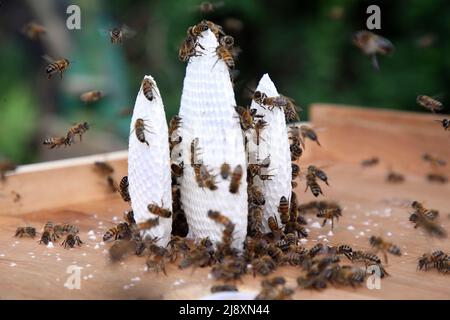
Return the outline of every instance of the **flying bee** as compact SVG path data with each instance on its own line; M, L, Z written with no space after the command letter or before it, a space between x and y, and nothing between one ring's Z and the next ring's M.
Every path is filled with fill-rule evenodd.
M397 246L390 242L385 241L385 240L380 237L375 236L371 236L369 240L371 246L374 247L376 254L378 251L382 251L386 263L388 263L388 259L387 254L388 253L398 256L401 256L401 249Z
M82 242L79 236L75 234L69 233L66 238L62 243L62 244L64 247L65 248L69 247L72 248L76 245L81 246Z
M144 95L149 101L153 101L155 94L157 94L156 90L156 86L153 80L152 80L148 78L144 78L142 82L142 90Z
M142 143L146 143L147 146L149 146L149 144L145 136L145 132L152 133L148 128L150 127L144 122L147 121L141 118L139 118L135 121L134 128L135 134L137 139Z
M200 12L204 14L210 14L214 12L217 9L223 6L224 4L224 2L222 1L216 2L202 1L198 7L197 7ZM227 290L223 290L221 291L225 291Z
M72 145L70 144L74 143L75 136L78 135L80 139L80 143L82 141L82 137L85 132L90 128L89 124L86 122L81 122L76 124L75 124L70 128L69 129L66 136L66 140L67 140L69 145Z
M283 234L283 231L281 227L279 225L275 216L270 216L267 221L268 223L269 228L271 232L272 237L276 240L274 241L278 241L282 238Z
M424 95L418 95L416 99L416 102L421 106L425 108L433 113L436 113L436 111L441 111L443 108L443 104L439 101L438 100L428 96Z
M285 119L286 123L298 121L299 119L297 108L293 103L289 103L284 107L284 111Z
M232 173L231 180L229 187L229 192L233 194L234 194L238 193L242 178L243 174L243 170L241 165L237 165L233 171Z
M3 181L6 179L6 173L10 171L15 171L17 167L18 166L14 163L8 160L4 160L0 161L0 180Z
M342 216L342 212L340 208L336 208L338 209L329 209L321 210L317 215L318 218L324 218L322 225L322 227L326 225L327 220L331 220L331 227L333 230L334 226L334 219L339 220L339 217Z
M421 214L412 213L410 217L410 221L414 223L414 228L416 228L420 227L430 235L432 236L436 236L438 238L446 238L447 234L447 232L438 224L434 221Z
M216 49L216 53L218 57L218 60L216 61L223 60L226 65L228 68L229 69L234 69L235 67L235 62L232 54L231 51L224 46L222 45L218 45Z
M47 145L52 149L56 147L65 146L70 145L70 144L66 137L58 137L60 138L50 137L52 138L47 138L43 141L43 145Z
M105 242L111 239L118 240L118 239L129 240L131 239L131 230L129 224L124 222L125 223L120 223L115 227L111 228L107 230L103 237L103 241Z
M186 62L192 57L203 55L201 53L197 51L198 47L202 49L204 49L204 47L200 45L197 41L197 37L192 35L187 35L185 39L182 43L179 50L178 56L179 60L183 62Z
M289 202L285 196L282 196L280 199L278 208L278 212L280 215L280 219L283 224L287 224L289 221L290 216L289 213Z
M25 236L33 238L36 236L36 229L33 227L18 227L16 230L14 237L23 237Z
M372 57L372 61L373 67L377 70L379 70L379 66L377 58L377 54L387 55L394 51L394 46L389 40L385 38L368 31L363 30L355 33L352 38L353 44L363 51L363 53Z
M104 175L109 175L113 174L115 170L114 169L109 163L101 161L95 161L94 164L94 168L99 174Z
M371 158L363 160L362 162L361 160L361 165L364 167L368 167L376 165L379 163L379 158L377 157L371 157Z
M157 205L158 204L152 203L154 204L149 204L147 208L152 213L163 218L169 218L172 216L172 212L170 210Z
M321 169L313 165L311 165L307 167L308 172L309 172L313 174L318 178L323 181L328 185L328 178L325 172Z
M229 35L224 35L226 36L222 36L219 41L219 44L230 50L233 48L234 44L234 39L233 37Z
M131 198L129 192L129 187L128 176L124 176L121 180L119 184L119 188L118 189L120 194L122 198L125 202L130 202L131 200Z
M444 184L448 182L448 177L442 174L436 173L428 173L426 177L429 182L432 182Z
M64 58L64 59L55 60L50 57L46 55L42 57L49 63L46 68L47 79L51 79L52 75L59 72L60 73L60 77L62 80L63 72L66 71L70 64L69 60Z
M321 146L316 133L313 129L308 126L304 125L301 125L300 127L300 131L303 138L303 139L307 138L311 140L316 142L318 146Z
M320 194L324 195L323 194L322 190L319 184L317 183L315 174L311 172L308 172L306 175L306 186L305 193L309 187L312 193L316 198Z
M122 44L123 40L131 38L135 36L136 32L132 29L126 25L123 25L119 27L114 27L108 30L104 29L100 29L99 31L102 36L109 36L110 38L110 42L113 44Z
M84 93L80 95L80 99L84 102L87 103L91 103L99 101L104 95L102 91L96 90L92 90L94 91L89 91Z
M54 229L54 224L51 222L47 222L44 226L42 235L40 241L39 239L39 243L43 243L47 245L49 242L54 241L59 237L55 232Z
M177 115L176 115L172 117L169 123L168 133L169 137L171 137L173 133L179 129L181 127L182 121L181 117Z
M211 293L224 292L237 292L238 290L236 286L234 285L228 284L224 284L226 285L215 285L211 287Z
M181 164L172 163L171 166L171 172L173 177L181 177L183 176L184 168L184 162L179 163Z
M445 131L449 131L450 129L450 119L444 119L440 120L435 120L433 121L440 122Z
M225 180L228 179L229 176L231 172L231 167L228 163L224 162L221 166L220 171L221 178Z
M46 34L47 32L46 28L43 26L39 24L33 22L29 22L22 27L22 32L25 36L31 40L36 40L42 35Z
M425 153L424 155L423 153L422 159L427 162L431 164L431 165L435 167L440 166L444 166L448 163L445 160L441 159L438 158L427 153Z
M422 216L427 219L431 220L435 220L439 215L439 211L434 209L426 209L423 205L423 204L417 201L412 201L411 205L414 210L414 211L411 215L409 220L414 223L417 219L417 216Z

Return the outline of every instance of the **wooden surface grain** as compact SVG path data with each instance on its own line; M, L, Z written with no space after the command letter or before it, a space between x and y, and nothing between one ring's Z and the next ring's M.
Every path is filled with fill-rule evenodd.
M103 187L89 165L77 164L75 169L71 166L65 166L43 173L39 170L10 176L0 188L0 209L0 299L197 299L208 295L211 285L215 283L208 275L208 269L187 270L179 271L175 264L167 267L167 276L145 271L145 258L131 257L122 263L112 264L108 259L106 251L110 244L101 242L102 234L119 220L127 206L118 195L111 195ZM357 249L369 249L368 238L372 235L380 235L400 246L403 253L401 257L390 256L387 270L391 275L381 281L381 289L370 290L364 286L360 288L329 288L321 292L296 289L294 298L299 299L450 299L450 277L433 271L425 272L416 270L417 258L423 253L438 249L450 252L449 240L428 239L420 230L415 230L408 220L408 201L417 200L424 202L428 207L440 210L441 215L439 223L450 233L449 203L450 186L431 184L424 178L421 161L415 162L421 151L408 152L411 164L397 163L392 155L394 165L406 175L405 183L389 184L385 181L386 167L381 164L375 167L363 169L358 162L368 155L379 155L382 161L392 152L404 153L401 147L391 147L397 140L391 139L384 142L385 150L376 142L378 130L365 131L364 127L347 120L344 127L336 115L336 123L318 118L318 114L328 114L328 107L313 108L313 124L319 126L326 123L326 129L320 136L323 151L311 143L307 143L307 152L300 162L303 167L309 164L326 165L331 187L323 187L325 199L338 201L344 209L342 217L332 231L329 224L323 228L317 227L321 221L313 216L307 216L310 235L306 244L307 248L318 242L333 244L349 244ZM82 247L65 250L58 241L52 249L37 243L37 239L13 238L16 226L32 225L40 229L45 222L50 220L56 222L72 222L81 228L80 236L84 243ZM368 139L375 147L367 149L374 152L361 151L355 144L352 155L335 148L351 148L339 141L347 130L352 130L362 136L372 135ZM45 205L39 205L39 197L32 198L36 205L28 203L34 179L45 180L45 175L54 176L52 187L45 189L39 183L36 188L45 200ZM64 286L69 274L65 272L70 265L81 267L81 288L70 290ZM237 284L240 291L254 293L258 292L261 278L247 275ZM82 192L83 196L73 195L69 202L66 198L66 191L54 191L62 188L61 181L66 181L67 192L74 193L77 188L81 188L79 181L73 177L79 175L88 184L99 184ZM299 269L292 267L280 267L275 274L286 276L289 286L296 287L296 279L301 273ZM433 126L427 127L428 117L419 116L418 121L425 124L423 128L418 124L413 125L424 132L432 140L436 139L431 131L440 129ZM301 203L314 199L309 193L304 193L304 180L300 180L297 191ZM8 195L13 188L25 194L20 202L13 202ZM113 160L120 176L126 168L126 158ZM409 121L395 129L399 136L410 131ZM53 199L45 191L50 192L62 192L62 198ZM390 118L403 117L403 114L393 113ZM337 110L336 112L348 112L351 117L352 110ZM376 122L369 113L370 122ZM358 111L356 118L364 116Z

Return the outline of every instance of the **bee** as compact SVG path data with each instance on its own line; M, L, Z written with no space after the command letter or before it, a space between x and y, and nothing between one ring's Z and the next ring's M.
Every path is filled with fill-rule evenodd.
M214 191L218 189L218 188L215 181L216 175L211 174L205 165L201 164L202 165L195 165L194 170L194 171L198 185L202 188L206 187L207 188L212 191Z
M70 146L73 142L74 143L75 136L78 135L80 139L80 143L82 140L82 136L90 127L88 123L86 122L81 122L74 125L70 128L69 129L66 138L67 141Z
M136 223L134 216L134 214L133 210L129 210L131 211L125 211L123 215L123 217L126 223L131 226L131 225L135 225Z
M22 197L21 196L20 194L15 191L11 191L11 195L12 194L14 198L13 199L14 202L20 202Z
M199 158L199 154L198 153L200 149L198 146L199 144L199 138L194 138L196 139L193 139L190 145L190 154L191 166L194 167L195 165L199 165L203 163L202 162Z
M305 125L301 125L303 126L300 126L300 132L303 138L303 139L307 138L311 140L316 142L318 146L321 146L316 133L313 129Z
M54 60L47 56L42 57L49 63L46 68L45 70L47 75L47 79L51 79L52 75L56 73L60 73L60 77L62 80L63 72L66 71L70 64L70 60L63 58L64 59Z
M265 205L265 198L264 193L260 187L255 185L252 185L248 190L248 201L253 205L257 206L261 206Z
M428 181L433 182L444 184L448 182L448 177L444 175L436 173L428 173L426 177Z
M89 91L84 93L80 95L80 99L84 102L87 103L91 103L99 101L104 95L102 91L96 90L92 90L94 91Z
M2 160L4 161L0 161L0 180L3 181L6 179L6 173L10 171L15 171L17 167L18 166L14 163L8 160Z
M243 131L247 131L249 129L254 128L254 117L256 114L257 110L255 109L250 109L245 107L239 106L235 106L235 109L238 114L240 122L241 128Z
M145 124L145 120L141 118L138 118L135 122L134 129L136 136L137 139L142 143L146 143L147 146L149 146L149 144L147 140L146 141L145 132L153 133L152 132L148 130L148 125Z
M229 188L229 192L233 194L235 194L239 191L239 187L241 183L241 181L243 174L243 170L241 165L237 165L233 171L232 173L231 180Z
M122 25L121 27L115 27L107 31L106 33L108 33L110 37L110 42L113 44L122 44L124 38L130 38L132 37L137 33L126 25Z
M112 262L116 262L121 260L128 255L134 251L135 251L136 247L136 243L134 241L128 240L116 240L108 250L109 256Z
M216 24L212 22L207 20L203 20L201 23L205 24L209 29L213 32L217 39L220 39L220 37L225 36L227 36L226 35L221 26Z
M224 285L215 285L211 287L211 293L224 292L237 292L238 290L236 286L234 285L226 284Z
M400 183L404 182L405 179L403 175L399 173L391 171L390 171L386 177L386 181L390 183Z
M389 40L385 38L368 31L363 30L355 33L352 38L353 44L363 51L363 53L372 57L372 61L373 67L377 70L379 70L379 66L377 58L377 54L387 55L394 51L394 46Z
M377 251L382 251L386 263L388 263L387 253L389 253L397 256L401 256L401 249L397 246L390 242L388 242L381 238L382 237L371 236L369 240L371 246L375 248L375 253L379 252Z
M186 62L192 57L201 55L201 53L197 51L197 46L204 50L204 47L200 45L197 41L197 36L189 35L187 35L185 39L182 43L179 50L178 57L180 61L185 62Z
M105 242L111 239L118 240L118 239L122 240L130 240L131 238L131 231L130 227L128 223L122 222L124 223L120 223L115 227L111 228L107 230L103 237L103 241Z
M441 250L437 250L430 254L426 253L422 255L423 256L419 258L418 263L418 269L421 270L426 270L426 271L432 268L434 268L441 272L445 272L446 273L450 271L449 267L450 265L450 256L446 254L442 251Z
M66 137L61 137L57 138L53 137L51 138L47 138L43 141L43 145L47 145L52 149L56 147L65 146L70 145L70 144Z
M54 230L55 234L59 236L64 234L67 233L78 234L79 232L78 226L77 228L76 226L69 224L59 224L61 225L56 225L54 226Z
M261 207L257 206L250 208L249 217L249 221L248 225L249 233L253 236L257 237L258 238L262 236L263 230L263 211Z
M339 217L342 216L342 212L341 209L337 208L339 209L329 209L321 210L317 215L318 218L324 218L322 225L323 228L328 220L331 220L331 225L333 230L334 226L334 219L339 220Z
M297 108L293 103L289 103L284 107L284 111L285 119L286 123L298 121L299 119Z
M170 210L157 205L158 204L152 203L154 204L149 204L147 208L152 213L163 218L170 218L172 215L172 211L170 211Z
M285 228L285 233L293 233L300 237L304 238L308 237L308 232L305 227L302 226L303 223L304 225L304 221L299 222L299 219L295 219L297 220L287 222Z
M450 130L450 119L444 119L440 120L435 120L436 122L440 122L445 131L446 131Z
M443 104L439 101L431 97L424 95L418 95L416 99L416 102L421 106L429 110L433 113L436 113L436 111L441 111L443 108Z
M94 162L94 169L102 175L109 175L113 174L115 170L114 169L109 163L101 161L98 161Z
M171 172L173 177L181 177L183 176L184 168L184 162L182 162L179 164L172 163L171 166Z
M255 142L258 147L262 139L261 134L264 129L268 126L268 122L262 119L258 119L255 124L254 126L255 132L255 137L254 142Z
M39 36L43 35L47 33L47 31L45 27L39 24L33 22L29 22L23 26L21 31L25 36L31 40L35 40L39 38Z
M360 285L364 282L366 276L366 272L365 270L358 267L346 266L342 266L337 273L336 277L333 280L337 282L338 284L349 285L353 287Z
M271 279L266 279L262 280L261 285L262 289L259 294L255 298L255 300L290 300L292 295L294 294L294 290L285 287L286 280L282 277L275 277Z
M224 2L222 1L213 3L208 1L204 1L199 4L198 9L201 13L206 14L210 14L214 12L217 9L223 6L224 4ZM224 291L226 290L221 290Z
M82 242L79 236L75 234L69 233L66 238L62 243L62 244L64 247L65 248L69 247L72 248L76 245L81 246Z
M292 178L290 179L294 180L299 176L300 172L300 168L297 164L293 163L291 164L292 170Z
M152 270L158 273L162 271L165 275L167 275L165 266L168 261L169 261L170 257L169 251L166 248L158 246L154 244L150 246L150 254L146 262L147 267L149 271Z
M280 213L280 219L283 224L284 224L288 223L290 218L289 211L289 202L285 196L282 196L280 199L278 209L278 213Z
M279 225L275 216L270 216L268 219L268 225L271 232L271 235L275 241L279 241L283 236L283 231L281 227Z
M418 218L418 216L421 216L425 218L430 220L434 220L439 216L439 212L437 210L433 209L426 209L423 205L423 204L417 201L412 201L411 205L414 210L414 211L410 216L409 220L412 222L416 222Z
M174 115L169 122L168 134L170 138L171 137L173 133L179 129L181 127L182 121L181 117L179 117L178 115Z
M234 69L235 67L235 62L232 54L230 50L226 47L222 45L218 45L216 49L216 53L218 57L218 60L222 59L228 68L229 69Z
M256 276L257 273L263 276L266 276L274 271L276 267L276 264L274 260L268 255L264 255L261 257L253 260L251 264L252 264L253 275Z
M359 262L370 263L381 264L381 260L377 255L370 253L369 253L362 251L358 250L352 252L352 262Z
M441 166L445 166L447 163L445 160L441 159L440 159L431 155L427 153L424 153L422 157L423 160L430 163L433 167Z
M434 221L421 214L412 213L410 217L410 221L414 223L414 228L416 228L420 227L430 235L435 236L439 238L444 238L447 236L447 232L438 224Z
M379 158L377 157L372 157L368 159L362 161L361 164L364 167L368 167L376 165L379 163Z
M147 230L155 227L159 225L159 217L155 217L157 218L152 218L148 219L145 221L137 224L136 226L138 230Z
M317 182L316 179L316 175L312 172L308 172L306 175L306 186L305 193L309 187L312 193L315 197L319 196L319 194L322 194L323 196L323 193L320 186Z
M302 155L303 151L299 144L295 143L294 143L290 144L291 161L297 161Z
M269 110L272 110L277 107L283 109L287 108L285 107L290 107L295 109L294 100L288 97L281 95L274 97L269 97L264 93L259 91L255 91L253 94L252 99L254 101L261 106L268 106Z
M190 250L190 247L186 238L185 237L175 236L172 235L172 237L168 244L168 246L170 249L170 258L171 262L172 262L176 261L178 257L178 253L181 253L183 256L183 258L187 255Z
M209 238L204 238L200 240L198 245L191 250L189 252L184 259L180 262L179 267L180 269L184 269L194 265L194 268L199 267L203 267L210 266L214 261L214 246Z
M219 264L214 265L211 271L211 275L217 280L222 280L226 282L231 281L235 281L241 278L242 275L246 273L247 264L242 257L227 257Z
M33 238L36 236L36 229L33 227L18 227L16 230L14 237L21 237L25 236Z
M47 222L44 226L42 235L40 241L39 239L39 243L43 243L47 245L49 242L54 241L59 237L55 232L54 229L54 224L51 222Z
M128 177L126 176L124 176L121 180L119 184L119 192L122 198L125 202L130 202L131 200L131 198L129 192L129 186Z
M201 21L201 22L194 26L190 26L187 30L187 36L189 36L193 38L196 41L198 37L201 37L201 35L203 32L208 30L209 28L207 23L206 20Z
M328 185L328 178L325 172L321 169L313 165L311 165L307 167L308 172L309 172L313 174L318 178L323 181Z
M149 101L153 101L156 91L155 87L156 87L155 83L151 79L145 78L144 78L142 82L142 90L144 95Z
M336 247L328 247L328 253L332 255L336 254L339 255L343 255L348 259L351 261L352 260L352 256L353 250L351 247L351 246L344 244L345 245L340 245Z
M221 165L220 170L220 174L223 180L229 179L228 178L231 172L231 166L227 163L225 162Z

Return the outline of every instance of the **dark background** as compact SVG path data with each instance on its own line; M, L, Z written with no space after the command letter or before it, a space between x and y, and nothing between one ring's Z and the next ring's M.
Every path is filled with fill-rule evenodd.
M148 1L91 0L69 1L32 0L24 1L0 0L0 158L8 158L20 164L123 149L127 146L129 117L119 116L120 110L133 105L141 80L145 74L151 74L158 82L168 117L178 112L185 69L185 64L178 61L178 48L185 35L187 27L205 18L222 25L227 33L231 34L242 51L237 62L238 76L235 83L236 98L239 104L245 105L249 103L247 86L254 87L263 73L268 72L280 92L293 98L303 109L302 120L308 119L308 105L315 102L325 102L424 112L415 102L417 94L438 95L445 105L448 101L450 73L450 1L440 0L342 1L228 0L212 14L204 15L198 9L199 1L162 0ZM381 71L374 71L370 59L351 43L351 34L366 27L366 7L371 4L378 4L381 8L382 29L375 32L391 40L397 49L392 56L379 56ZM74 122L87 121L93 125L81 144L50 151L41 143L46 136L61 136ZM50 80L46 80L44 54L74 61L61 81L57 75ZM120 46L111 44L108 37L98 32L124 23L138 33ZM48 33L35 42L27 38L21 32L22 26L31 20L48 27ZM67 30L65 23L67 18L66 9L72 3L81 7L81 30ZM102 90L108 95L97 104L84 104L79 98L80 93L95 89Z

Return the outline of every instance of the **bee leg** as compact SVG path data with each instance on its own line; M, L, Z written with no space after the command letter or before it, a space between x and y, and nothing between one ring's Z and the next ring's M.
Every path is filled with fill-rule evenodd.
M372 62L374 69L378 71L380 69L379 66L376 54L373 54L372 57Z

